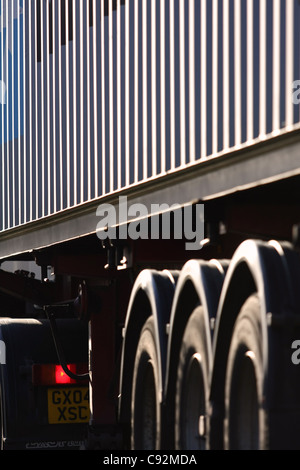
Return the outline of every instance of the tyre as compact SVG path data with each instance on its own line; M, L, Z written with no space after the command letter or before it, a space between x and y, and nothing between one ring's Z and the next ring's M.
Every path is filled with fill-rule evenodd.
M267 426L266 413L264 409L264 375L262 345L262 328L260 314L260 305L257 295L250 296L242 307L236 321L234 329L229 352L225 384L225 411L224 434L224 445L226 449L247 450L267 449Z
M160 400L159 379L158 356L155 339L153 317L150 317L146 322L142 330L137 348L134 367L131 408L131 448L134 450L158 450L160 447Z
M204 312L202 307L197 307L190 317L186 326L183 337L180 352L177 376L175 403L175 444L176 450L197 450L206 448L205 431L205 422L207 409L208 389L208 341L206 334Z

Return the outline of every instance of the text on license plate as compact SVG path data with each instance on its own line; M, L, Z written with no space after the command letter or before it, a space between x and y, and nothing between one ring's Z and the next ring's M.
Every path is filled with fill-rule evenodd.
M81 423L85 423L89 421L90 412L89 409L89 392L88 387L79 387L75 388L67 387L55 388L48 389L48 420L49 424L60 424Z

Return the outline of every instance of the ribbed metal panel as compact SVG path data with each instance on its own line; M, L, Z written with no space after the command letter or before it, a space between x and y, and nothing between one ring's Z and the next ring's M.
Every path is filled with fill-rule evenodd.
M292 82L300 78L299 61L299 0L4 0L0 0L1 15L0 22L0 124L0 183L0 231L6 230L50 215L172 171L178 171L188 165L201 164L205 160L241 147L293 129L299 122L299 107L292 102Z

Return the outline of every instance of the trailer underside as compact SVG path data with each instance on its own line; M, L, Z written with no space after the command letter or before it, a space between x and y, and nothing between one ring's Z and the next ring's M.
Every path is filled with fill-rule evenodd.
M81 209L77 219L63 213L52 220L41 222L4 234L0 247L4 268L7 262L35 262L42 274L37 278L22 269L15 272L0 270L1 316L14 318L17 324L23 317L46 321L45 307L50 305L56 318L65 317L82 325L88 332L81 337L80 348L88 358L90 422L80 426L80 445L84 448L151 448L155 449L242 448L294 448L298 446L299 381L297 375L297 366L291 361L293 341L297 340L299 324L299 298L297 286L299 279L299 178L297 166L297 132L261 147L265 150L257 156L247 152L241 162L234 154L219 166L217 160L207 176L211 161L201 168L188 169L186 175L170 175L168 180L174 179L174 188L157 182L152 194L154 200L169 195L168 203L173 203L180 194L179 203L183 206L197 193L205 209L205 240L201 250L189 252L185 248L185 240L113 240L102 244L95 232L95 206ZM142 196L138 188L129 201L142 200L146 205L150 194ZM239 344L236 329L253 331ZM35 362L29 346L23 357L32 366ZM36 442L34 436L39 423L31 436L20 436L24 443ZM9 395L10 380L0 386L9 388L1 397ZM59 363L61 358L54 352L50 361ZM38 413L39 402L32 398L33 408ZM242 403L249 403L248 408L241 414ZM3 442L10 442L10 436L2 435ZM233 175L238 183L234 187L230 179ZM241 428L245 439L237 439ZM36 393L30 384L30 397ZM15 420L16 428L20 425L18 415ZM62 347L67 346L63 336ZM249 426L254 432L247 434Z

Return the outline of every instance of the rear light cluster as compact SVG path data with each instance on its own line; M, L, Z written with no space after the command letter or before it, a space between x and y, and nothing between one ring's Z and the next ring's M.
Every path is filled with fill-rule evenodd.
M42 385L46 386L59 385L75 384L82 383L80 384L86 383L86 381L78 380L78 381L68 376L63 369L61 365L53 364L34 364L32 367L32 379L33 385ZM86 373L87 373L87 364L68 364L68 369L74 374L80 375Z

